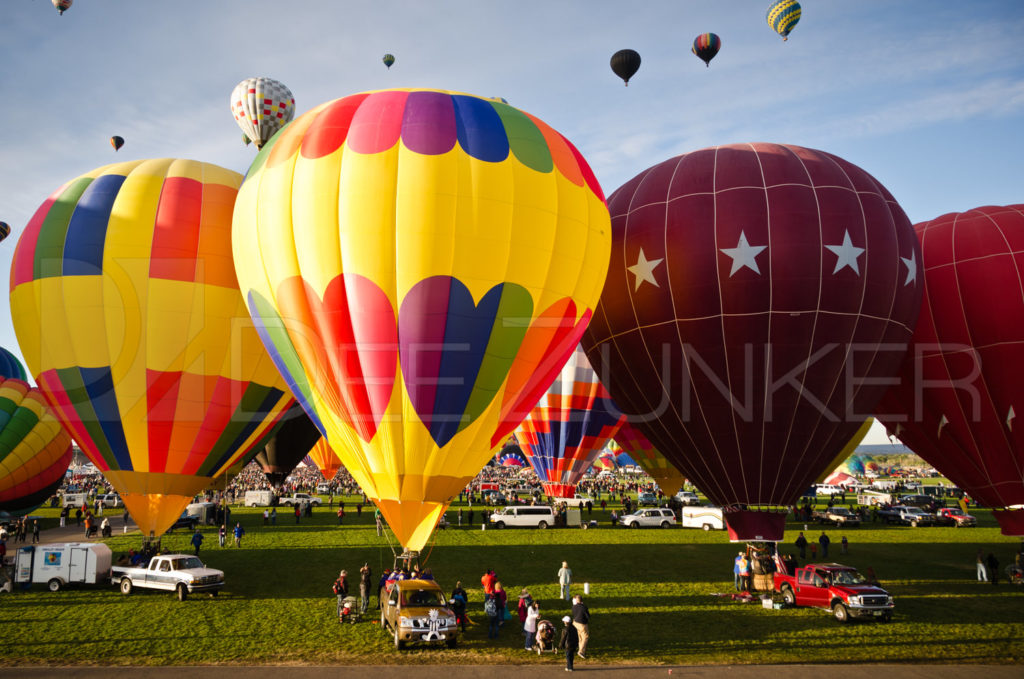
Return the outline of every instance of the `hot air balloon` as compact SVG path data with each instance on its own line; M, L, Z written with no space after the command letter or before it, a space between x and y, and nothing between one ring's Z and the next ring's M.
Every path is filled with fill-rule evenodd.
M244 145L249 146L252 142L252 141L247 134L243 132L241 136L243 141Z
M599 455L592 465L595 470L602 471L614 471L618 467L614 453L609 451L604 451Z
M4 348L0 348L0 378L6 379L11 378L26 381L27 375L24 367L20 360L12 353Z
M74 0L52 0L52 4L58 11L61 16L66 10L72 6Z
M110 145L114 148L115 152L119 150L124 144L124 139L120 136L115 135L110 138Z
M806 490L858 430L886 387L880 383L896 373L920 307L920 286L915 283L919 247L908 219L890 194L865 171L831 154L799 147L770 144L738 144L693 151L647 169L618 189L608 202L613 218L613 254L606 286L583 343L596 370L627 417L671 463L714 502L726 508L731 535L735 540L781 540L786 509Z
M259 149L279 130L292 120L295 112L295 100L288 87L274 79L262 77L244 79L233 90L230 98L231 110L236 121L243 132Z
M11 307L14 326L25 362L58 419L121 496L144 535L160 536L178 517L193 496L261 441L293 401L252 326L239 291L229 250L232 208L242 176L215 165L188 160L159 159L110 164L66 183L41 205L23 232L14 255L11 274Z
M607 443L618 431L623 419L607 391L600 382L581 348L577 348L547 391L519 427L516 434L522 449L541 482L545 492L549 497L574 498L576 486L584 474L593 464Z
M509 444L502 448L496 456L496 460L500 465L508 467L524 467L528 465L527 460L519 446L515 444Z
M849 458L860 444L869 431L875 420L869 416L842 449L838 452L835 458L825 466L823 473L815 480L815 483L823 483L828 475L839 468L841 464Z
M331 481L342 466L342 463L338 456L325 438L321 437L309 452L309 457L319 470L326 481Z
M7 238L10 234L11 229L9 225L5 222L0 222L0 242Z
M294 404L282 417L272 436L254 458L266 476L271 485L276 487L281 485L287 477L310 451L322 435L298 404Z
M72 459L72 441L48 407L41 392L19 379L0 379L0 512L14 515L27 514L39 506L56 491L61 484Z
M610 236L603 194L589 166L567 140L536 117L491 99L438 90L390 90L357 94L320 105L293 122L255 160L240 191L233 224L234 253L245 297L267 346L294 393L362 489L377 504L401 543L410 551L420 551L448 503L475 476L540 397L572 353L597 301L606 271Z
M771 5L767 11L766 15L766 19L769 26L782 37L784 41L788 40L788 36L799 20L801 16L801 4L796 0L779 0Z
M652 477L666 496L672 496L679 492L685 483L685 477L660 453L654 447L640 431L625 421L615 435L615 442L623 452L627 453L648 475Z
M395 63L395 59L394 55L388 53L383 56L383 62L388 69Z
M721 47L721 40L718 35L711 33L704 33L697 36L694 41L691 49L692 53L705 62L706 66L710 66L710 61L716 56Z
M907 446L983 505L998 509L995 514L1004 535L1024 536L1024 428L1017 421L1016 407L1024 407L1024 291L1018 272L1024 248L1024 204L1000 207L988 206L941 216L914 226L921 243L922 282L925 291L922 310L898 384L889 389L876 411L876 416Z
M627 87L629 80L638 70L641 63L641 58L638 52L631 49L624 49L618 51L611 57L610 64L612 71L623 80Z

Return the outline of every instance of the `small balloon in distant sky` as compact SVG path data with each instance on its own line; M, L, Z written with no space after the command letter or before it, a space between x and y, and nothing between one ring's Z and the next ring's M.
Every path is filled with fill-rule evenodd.
M73 4L73 0L52 0L53 5L58 11L60 16Z
M716 56L721 47L721 40L719 36L714 33L704 33L697 36L694 41L691 49L692 53L705 62L706 66L710 66L710 61Z
M641 58L638 52L631 49L625 49L617 51L611 58L610 63L612 71L618 76L624 80L626 86L628 86L629 79L638 71L641 63Z
M394 64L396 60L393 54L388 53L383 56L383 62L388 69Z
M122 136L115 135L110 138L110 143L116 152L124 145L125 142Z
M782 36L784 41L788 40L788 36L801 18L801 4L796 0L778 0L771 5L768 10L766 15L766 19L771 28Z

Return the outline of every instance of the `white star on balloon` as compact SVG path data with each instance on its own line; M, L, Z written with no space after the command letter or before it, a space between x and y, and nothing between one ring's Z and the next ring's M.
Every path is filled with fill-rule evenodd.
M853 246L848 230L844 232L843 244L839 245L825 245L825 247L836 255L837 259L833 273L838 273L842 268L849 266L859 276L859 272L858 257L866 250L864 248Z
M910 284L912 282L916 285L916 274L917 270L916 259L916 253L913 251L910 259L902 257L900 258L908 268L907 276L905 282L905 286Z
M664 259L647 260L641 247L636 265L627 267L627 270L634 274L635 278L635 282L634 291L637 291L641 284L648 281L656 287L660 287L654 276L653 271Z
M719 250L732 259L732 264L730 274L730 278L739 270L744 267L749 268L759 275L760 273L756 260L756 256L768 247L766 246L750 246L743 231L741 231L736 248L723 248Z

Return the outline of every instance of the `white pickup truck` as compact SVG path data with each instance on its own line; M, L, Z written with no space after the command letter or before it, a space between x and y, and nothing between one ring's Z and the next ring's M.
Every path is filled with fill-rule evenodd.
M135 588L159 589L176 592L178 599L184 601L189 593L206 592L215 597L224 586L224 575L222 571L205 567L198 557L186 554L154 555L146 567L115 566L111 567L111 583L119 586L122 593L126 595L131 594Z
M278 505L293 506L307 504L311 504L314 506L319 506L322 504L322 500L318 497L305 493L295 493L293 495L279 498Z

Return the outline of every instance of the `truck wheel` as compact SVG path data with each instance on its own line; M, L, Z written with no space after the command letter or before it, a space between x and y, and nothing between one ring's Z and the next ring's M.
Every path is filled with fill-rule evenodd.
M387 621L385 614L384 608L382 606L381 611L381 617L380 621L381 629L386 629L388 624Z
M702 529L705 531L710 531L712 527L710 524L706 523L702 525Z
M887 612L883 614L883 616L879 619L884 623L890 623L892 620L892 614L891 612Z
M539 530L540 529L547 529L548 525L546 521L540 521L538 525Z
M666 529L670 528L671 524L666 520L661 523L661 527L665 529Z
M394 630L394 648L397 650L401 650L403 645L399 635L399 628L396 626Z
M841 623L846 623L849 619L849 613L847 608L842 602L836 602L833 607L833 613L836 620Z
M128 578L123 578L120 583L120 591L125 595L130 595L133 590L133 585L132 581Z
M796 606L796 600L795 595L791 587L787 585L787 586L782 587L781 591L784 603L788 606Z
M219 590L214 590L210 592L210 597L213 598L217 597L219 594Z
M499 530L504 528L505 526L504 522L500 521L496 522L495 523L495 528Z
M182 584L179 584L176 589L178 601L184 601L187 599L188 593L186 586Z
M48 581L48 589L52 592L56 592L60 590L61 586L61 582L58 578L54 578Z
M455 637L451 637L446 640L446 646L451 649L457 647L457 638Z
M910 525L915 528L918 527L918 522L917 520L913 520L914 521L911 521Z

